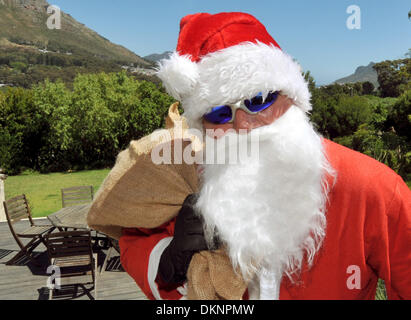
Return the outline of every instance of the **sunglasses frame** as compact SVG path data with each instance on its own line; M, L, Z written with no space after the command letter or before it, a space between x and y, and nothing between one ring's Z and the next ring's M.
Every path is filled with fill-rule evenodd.
M245 104L245 101L250 99L241 100L233 104L229 104L221 105L222 106L220 107L226 106L230 107L231 108L232 116L230 120L222 124L233 123L235 120L236 109L240 109L244 111L249 114L254 115L259 113L265 110L274 104L278 98L279 93L280 92L276 91L272 93L275 97L271 103L267 103L267 106L260 110L255 112L249 110ZM203 116L203 119L208 122L213 123L204 118L204 115L205 115L213 110L212 109L221 106L215 106L210 108L210 111L205 113Z

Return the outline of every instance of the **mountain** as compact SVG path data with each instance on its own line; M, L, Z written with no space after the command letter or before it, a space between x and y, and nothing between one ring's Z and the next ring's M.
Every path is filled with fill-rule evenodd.
M168 58L171 53L172 55L172 51L165 51L164 53L160 54L156 54L156 53L148 55L144 57L142 57L146 60L152 61L153 62L157 62L163 59Z
M349 76L340 79L335 81L335 83L341 84L350 83L360 82L364 82L368 81L374 84L375 88L378 88L379 85L377 72L373 69L374 64L376 63L372 62L367 66L361 66L356 69L355 73Z
M138 79L151 81L158 83L159 79L154 76L152 68L154 63L144 59L124 47L111 42L64 12L60 11L61 28L55 29L49 28L51 21L56 17L56 12L47 13L50 4L45 0L0 0L0 87L9 86L16 86L29 88L34 84L41 82L47 79L54 81L60 79L71 87L77 74L104 72L118 72L124 70Z
M0 47L9 46L22 46L28 48L41 49L53 52L65 53L91 57L95 57L106 60L114 60L126 64L135 63L142 67L149 67L151 64L124 47L112 43L108 40L76 20L68 14L61 11L61 29L49 29L47 26L47 21L51 14L47 14L47 10L49 3L45 0L0 0Z

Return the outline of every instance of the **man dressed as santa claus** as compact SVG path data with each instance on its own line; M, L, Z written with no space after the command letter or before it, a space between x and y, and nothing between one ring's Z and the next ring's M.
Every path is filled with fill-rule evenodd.
M258 136L259 157L240 159L235 163L216 164L204 163L201 172L200 193L188 196L176 219L156 229L124 229L120 241L122 265L150 299L181 299L184 295L183 288L191 259L196 252L213 248L217 244L224 245L234 269L239 271L249 287L243 298L258 299L374 299L378 278L384 279L389 299L411 299L411 192L402 179L389 168L371 158L322 138L314 129L307 115L311 109L310 94L299 65L285 53L257 19L246 13L226 13L214 14L200 13L184 17L181 21L177 49L168 59L161 62L158 73L168 92L181 102L190 127L202 130L219 141L233 135ZM225 153L233 144L222 145L218 150Z

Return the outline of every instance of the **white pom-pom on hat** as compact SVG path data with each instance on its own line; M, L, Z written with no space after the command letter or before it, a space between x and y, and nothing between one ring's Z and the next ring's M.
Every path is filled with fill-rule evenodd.
M184 96L188 95L192 92L198 81L199 77L198 67L196 63L192 61L189 55L180 55L176 52L173 52L168 59L164 59L159 62L159 66L156 75L163 81L166 91L176 99L181 101Z

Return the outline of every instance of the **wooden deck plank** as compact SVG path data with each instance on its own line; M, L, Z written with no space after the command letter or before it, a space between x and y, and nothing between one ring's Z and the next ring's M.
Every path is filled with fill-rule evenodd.
M5 266L5 263L13 257L19 250L18 246L12 236L7 223L0 223L0 300L31 300L48 299L47 278L50 276L46 273L48 262L46 248L41 244L36 248L35 253L39 255L39 260L42 264L41 268L33 266L28 262L22 265ZM120 271L111 271L107 270L101 275L97 271L97 281L98 299L107 300L148 300L142 292L131 277L126 272ZM23 220L18 222L14 226L16 231L18 232L26 229L29 225L28 221ZM102 250L99 254L99 269L105 259L106 250ZM50 224L47 219L40 220L36 219L35 224ZM87 294L75 298L75 300L88 300ZM24 243L29 240L23 239ZM80 288L78 292L83 292ZM56 299L59 299L57 294ZM90 292L94 295L93 291Z

